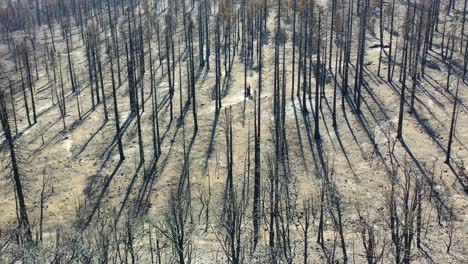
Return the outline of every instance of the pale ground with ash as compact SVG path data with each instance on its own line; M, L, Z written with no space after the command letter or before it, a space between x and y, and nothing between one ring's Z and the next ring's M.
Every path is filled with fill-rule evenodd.
M105 66L107 104L109 108L110 120L104 124L102 103L94 112L90 112L90 96L87 84L83 85L80 99L82 104L83 120L78 122L76 97L70 93L68 74L64 67L67 96L67 129L63 131L58 106L51 106L49 84L43 66L40 64L40 80L35 83L38 123L31 128L27 127L22 98L18 92L16 97L21 135L16 143L20 146L21 166L31 223L37 224L39 211L39 196L43 175L52 178L53 193L47 202L45 212L45 231L52 237L58 224L68 227L76 221L76 210L78 203L93 205L119 161L118 151L114 141L115 131L112 107L109 67ZM380 219L379 211L384 205L384 195L390 186L384 164L388 162L386 133L395 136L398 111L400 84L392 88L385 81L387 63L383 63L382 78L376 77L379 49L366 48L366 79L370 89L363 88L362 119L347 107L346 117L341 110L338 115L338 129L334 132L331 116L333 80L327 83L320 123L324 157L334 166L336 186L343 198L343 213L349 258L357 263L364 263L362 243L357 228L356 203L367 209L372 219ZM415 161L429 172L434 165L438 189L448 197L446 203L454 206L457 221L453 248L450 255L445 254L446 228L437 226L435 208L426 206L423 217L432 219L422 244L435 263L468 263L466 239L468 235L468 200L456 176L467 184L465 164L468 156L468 119L467 110L468 88L460 82L460 104L453 146L453 172L444 162L453 104L454 85L449 92L445 92L446 66L432 55L428 58L439 66L440 70L428 69L427 80L423 80L417 92L416 113L410 114L406 105L403 133L407 149L397 142L396 153L401 162L406 156L416 168ZM214 81L214 54L212 54L209 74L203 69L196 84L199 129L190 152L190 176L196 228L194 235L197 263L209 263L222 253L214 234L221 205L220 198L224 189L226 173L225 157L224 110L215 124L215 105L211 98ZM157 172L146 193L149 197L149 209L147 215L151 222L158 223L166 206L169 191L177 186L183 164L183 139L189 147L193 132L191 106L185 117L185 140L182 126L176 126L179 113L179 75L176 71L174 106L175 119L169 128L168 88L166 77L160 79L161 69L156 73L158 100L160 104L160 126L163 137L162 154L156 166ZM288 42L286 46L287 124L288 152L299 213L303 199L316 190L321 180L317 175L319 160L317 145L313 139L313 114L303 115L300 101L289 99L291 86L291 24L283 24L288 34ZM151 97L146 87L147 100L142 118L146 163L138 174L134 173L139 160L135 119L126 130L123 136L126 159L115 173L101 202L102 211L119 210L132 205L141 190L143 172L151 167L152 154L151 127ZM224 108L232 106L233 116L234 174L239 187L243 178L247 147L250 140L253 161L253 101L243 99L243 66L236 54L227 93L222 102ZM274 46L271 39L263 48L262 139L262 160L269 153L273 153L272 129L273 125L272 109ZM1 175L3 180L0 192L0 226L4 228L12 227L16 222L14 195L6 179L7 171L3 162ZM206 234L204 219L198 220L200 194L207 191L210 182L213 193L210 212L211 227ZM122 125L128 119L129 107L125 64L121 63L123 83L118 90L119 109ZM85 55L75 27L73 46L73 60L83 79L87 79ZM302 257L302 234L298 223L292 223L296 255L295 262L300 262ZM320 247L315 243L316 227L311 229L311 263L320 263L324 261ZM258 74L255 69L248 72L248 83L256 91ZM67 65L63 39L56 37L62 54L62 66ZM415 249L416 263L431 263ZM245 234L251 235L250 207L246 221ZM377 37L369 33L366 46L378 44ZM327 244L334 240L331 223L326 235ZM187 86L184 62L182 81L184 97ZM153 59L158 54L155 38L153 45ZM0 56L5 59L7 48L3 44ZM270 14L270 32L274 26L274 16ZM341 95L338 91L338 110L341 109ZM312 99L307 101L309 112L314 102ZM267 248L267 233L261 243ZM145 81L149 88L149 72ZM43 40L39 33L39 48ZM253 162L250 181L253 182ZM398 79L398 66L394 79ZM391 262L391 255L384 262Z

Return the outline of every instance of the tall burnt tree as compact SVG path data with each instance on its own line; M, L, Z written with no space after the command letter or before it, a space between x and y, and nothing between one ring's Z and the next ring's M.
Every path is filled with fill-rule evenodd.
M296 27L297 7L297 0L293 0L293 22L292 28L293 26L292 45L292 49L293 47L292 54L292 69L291 73L292 75L291 79L292 83L291 90L291 97L292 99L294 95L295 79L295 61L296 41Z
M451 151L455 130L457 115L457 105L459 98L458 99L459 87L459 83L460 79L457 79L457 83L454 100L453 109L452 113L450 129L448 143L445 162L446 164L450 164L450 159Z
M190 81L192 105L192 111L194 122L194 134L196 134L198 127L197 106L196 98L195 85L195 76L194 61L193 34L193 30L194 26L193 21L190 16L189 19L188 31L189 41L189 59L190 77Z
M15 149L14 139L11 133L9 122L8 112L6 103L6 99L4 91L0 88L0 119L5 137L7 147L9 151L10 160L12 169L15 191L18 207L19 218L18 220L21 233L24 238L26 242L32 242L32 238L31 229L30 225L23 191L23 187L20 174L17 157Z
M136 98L137 94L136 87L135 71L135 67L134 54L135 54L134 45L133 35L131 29L131 19L130 14L126 14L125 19L128 21L126 22L127 26L126 27L123 23L121 29L121 34L125 41L125 45L127 65L127 72L128 86L130 106L131 112L131 116L134 117L137 115L138 111Z
M393 73L392 71L393 61L392 54L392 50L394 30L394 26L395 8L395 4L396 0L392 0L390 15L390 28L389 35L390 33L389 43L389 47L388 56L387 60L388 60L387 74L387 78L388 82L392 82Z
M174 68L173 64L175 63L173 60L171 64L171 50L173 45L172 38L172 32L173 34L172 27L173 20L170 9L169 12L166 16L165 19L166 24L165 33L165 57L167 61L167 71L169 87L169 92L170 114L170 119L172 122L173 118L173 99L174 93L173 74Z
M33 124L36 124L37 122L36 106L34 93L35 93L34 85L33 80L29 56L29 49L25 40L21 46L20 50L19 50L21 57L22 62L25 67L26 74L26 80L29 88L31 100L33 119Z
M260 143L261 139L261 103L262 81L262 44L263 30L262 26L263 18L264 14L259 10L258 20L259 24L257 29L258 61L258 96L256 100L255 123L254 130L255 128L255 148L254 165L255 169L254 176L254 186L253 209L252 217L253 219L253 251L255 251L259 240L260 222L260 214L261 178L261 157L260 155L261 147Z
M28 123L29 126L33 126L32 125L30 114L29 104L27 96L27 91L25 85L23 70L23 64L21 58L22 47L21 45L17 45L15 49L16 52L19 58L18 59L19 68L21 81L22 92L23 96L24 106Z
M72 42L72 32L70 22L67 20L65 24L62 26L65 37L65 38L67 53L68 64L69 76L71 83L72 88L72 92L74 93L76 92L76 88L74 76L72 68L73 68L71 57L70 42Z
M382 0L378 0L379 6L379 38L380 46L379 55L379 59L377 75L380 76L381 70L382 58L382 54L384 50L384 18L383 11L384 13L383 5L384 1Z
M315 113L314 117L315 125L314 139L319 140L320 138L319 121L320 117L319 104L320 96L321 98L320 91L320 85L323 72L322 71L322 65L320 54L321 56L321 46L322 38L321 33L322 35L321 28L321 23L322 11L320 8L319 13L318 25L317 46L317 53L316 72L316 76L315 74L316 79L315 100Z
M397 138L401 140L402 140L402 133L404 113L405 96L406 88L407 65L408 59L408 55L407 48L404 48L404 53L402 57L403 62L402 65L401 69L402 73L402 87L400 93L400 100L398 120L397 134ZM408 43L410 28L411 23L409 22L410 16L410 12L408 7L405 18L407 22L404 27L404 39L405 45L408 45Z
M365 0L361 3L365 6L363 7L357 7L365 9L364 10L362 15L361 13L360 28L359 41L358 45L359 49L358 53L357 74L356 72L355 91L354 98L356 102L357 113L360 114L361 112L360 108L361 104L361 89L364 82L363 78L364 70L365 45L367 24L369 0Z
M116 130L116 136L120 158L120 160L124 160L125 158L123 150L122 138L120 124L120 120L118 106L116 90L115 78L114 73L114 58L115 54L113 53L114 49L108 45L107 50L107 54L109 59L110 65L111 78L112 86L112 92L114 111L114 115Z
M217 112L221 109L222 105L221 98L222 100L221 91L221 75L222 77L221 68L221 49L220 34L221 27L220 29L221 20L219 15L216 16L216 17L215 50L215 103L215 107Z

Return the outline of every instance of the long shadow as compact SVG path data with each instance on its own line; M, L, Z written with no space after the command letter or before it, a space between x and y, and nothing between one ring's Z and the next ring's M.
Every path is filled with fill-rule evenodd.
M454 161L450 161L448 164L448 165L452 172L455 176L462 187L466 195L467 194L468 196L468 177L464 172L462 168ZM452 162L454 162L458 169L459 173L457 173L456 169L453 167Z
M431 263L432 263L436 264L435 263L433 259L426 250L421 247L419 250L421 252L425 259Z
M371 116L373 120L381 130L385 129L382 127L380 120L381 121L376 115L375 111L372 110L371 107L367 101L368 100L363 99L362 101L362 105L365 105L368 111L368 112ZM390 121L390 120L386 112L381 111L380 113L384 116L384 121ZM375 100L374 101L375 103Z
M301 103L301 98L299 95L298 100L303 119L304 125L306 129L307 137L309 145L312 155L315 167L314 165L314 168L316 173L316 177L318 174L318 166L316 154L314 150L313 141L314 141L313 138L311 130L311 128L309 116L307 112L303 111L303 107Z
M432 100L437 106L442 107L443 107L443 104L435 97L429 92L425 85L423 85L423 82L419 82L418 81L417 86L421 92ZM436 87L433 84L429 83L434 89ZM448 99L446 96L445 97Z
M387 170L389 169L382 154L374 137L369 129L368 122L366 118L362 113L358 113L353 101L349 97L349 95L345 95L345 99L349 106L355 114L356 118L359 122L365 133L372 144L373 149L373 153L377 154L377 155L382 161ZM369 106L364 96L360 99L368 108L370 113L378 125L380 125L377 119L374 115ZM356 143L358 144L357 140L354 135L348 121L348 120L345 114L345 119L352 133ZM381 111L386 119L386 120L390 120L382 108ZM370 92L367 81L363 87ZM378 106L379 103L375 97L371 96L371 97L375 102ZM359 147L364 155L364 153L359 145Z
M97 199L96 203L95 203L91 212L85 224L84 228L87 228L91 222L94 215L100 206L100 204L103 198L106 193L109 186L113 178L116 174L123 162L123 160L119 160L119 162L116 166L113 171L107 178L104 184L100 194Z
M94 111L91 108L86 111L87 112L82 113L82 118L80 119L76 119L68 128L68 132L72 132L73 131L86 121L91 115Z
M348 116L346 111L343 111L343 116L347 125L348 129L350 132L353 139L355 143L358 147L362 155L364 154L364 150L362 149L361 145L358 141L353 129L349 121ZM354 105L350 100L348 95L345 95L345 99L347 102L349 107L350 105L353 110L353 108L352 106Z
M112 152L115 146L117 146L117 143L116 145L118 135L115 135L113 141L110 146L105 149L103 153L103 154L100 155L100 159L104 158L104 155L106 155L104 162L101 165L97 173L99 175L102 171L107 163L111 157ZM120 137L122 137L124 133L128 128L132 122L132 121L135 117L131 115L129 115L121 128L121 132ZM106 154L107 152L107 156Z
M138 176L140 170L143 165L143 162L139 162L139 164L137 168L127 189L124 199L118 212L115 219L115 223L117 223L126 205L133 188L134 185Z
M414 111L413 114L414 117L423 129L426 134L433 140L441 150L445 152L446 151L445 148L439 141L436 137L435 135L438 134L426 123L427 119L424 119L420 117L417 111Z
M324 151L322 143L323 142L319 139L315 139L316 146L319 159L321 165L322 173L323 173L322 176L327 182L329 182L328 173L328 165L326 160L325 159L324 155Z
M356 174L349 159L348 155L345 149L344 148L339 131L340 130L336 127L335 126L334 130L337 140L347 162L348 166L350 169L355 179L357 179Z
M431 119L433 119L443 127L444 129L446 124L439 119L436 115L432 109L434 108L432 108L427 106L421 99L417 98L415 99L418 103L418 104L425 108L430 115ZM448 118L450 115L450 114L446 112L444 112ZM443 106L441 105L440 107L442 108ZM442 110L441 108L440 110Z
M27 125L26 127L21 130L18 131L18 135L15 136L15 138L20 138L24 133L28 131L32 128L35 127L36 124L32 124L31 126ZM37 114L37 119L46 112L55 107L55 105L51 105L50 107L45 110L44 110L40 113ZM20 119L18 116L18 127L22 126L21 125ZM56 121L61 119L61 117L59 117L59 118L54 121ZM17 108L17 112L20 109L22 108ZM36 138L37 139L39 136L36 137ZM30 143L33 142L32 140ZM67 130L69 130L68 128Z
M56 105L51 104L47 108L40 110L42 111L37 112L37 116L36 114L37 119L38 119L43 115L47 113L52 110L55 106ZM69 102L74 99L74 96L75 94L71 92L69 92L65 97L66 102Z
M390 118L387 114L387 111L383 108L383 104L384 105L376 95L373 90L372 91L368 85L364 85L363 87L364 87L367 92L367 93L374 102L374 103L378 108L386 120L390 120ZM370 113L374 116L374 111L372 111L365 100L361 100L366 103L366 106L368 106L369 113ZM378 123L376 118L374 117L374 120Z
M181 174L179 182L179 192L184 191L183 187L184 187L187 182L188 189L189 187L190 189L190 182L188 182L189 178L190 170L189 171L190 157L191 151L197 135L198 134L194 132L193 134L187 150L185 152L184 161L184 165Z
M76 159L83 151L84 151L89 144L95 137L105 126L107 123L108 122L103 122L99 128L95 131L87 141L81 148L78 152L78 153L74 155Z
M445 91L445 86L442 85L430 75L428 74L424 74L423 78L426 82L427 83L432 87L433 87L436 92L443 96L447 99L449 99L446 94ZM434 85L435 84L437 85Z
M385 163L385 159L382 154L374 137L369 130L368 126L368 122L365 117L361 114L357 114L357 119L364 130L364 131L372 145L373 151L380 159L384 165L387 171L389 171L389 168L386 162Z
M145 175L144 181L139 191L137 202L137 211L139 213L142 201L146 200L150 194L150 191L154 183L157 173L161 174L164 170L172 153L173 146L177 135L179 131L180 127L176 127L174 133L170 142L169 149L165 155L165 158L162 160L158 157L154 159L150 168L147 175ZM156 165L161 164L158 166Z
M400 139L401 144L413 162L429 184L431 186L433 185L432 178L428 175L426 171L419 161L414 155L407 144L405 143L404 139ZM437 190L433 190L433 194L436 200L442 205L445 210L450 210L449 206L447 206Z
M162 135L160 141L161 139L161 142L166 138L172 126L172 121L174 120L169 120L169 122L166 127L166 129ZM168 104L165 109L167 110L169 108L169 104ZM175 126L177 130L180 127L176 126Z
M211 158L212 153L213 149L214 141L219 118L220 114L220 110L217 110L215 113L215 118L214 116L213 122L211 128L210 138L210 142L207 149L206 154L205 162L203 170L203 175L205 175L208 167L208 163Z
M304 167L306 171L306 174L309 175L309 169L305 158L304 149L302 141L302 137L299 122L297 112L296 105L294 97L292 98L291 98L294 114L296 127L298 138L301 155L302 162Z
M60 136L64 135L64 131L60 131L56 134L50 139L42 145L37 149L32 152L32 155L35 155L44 149L48 146L52 144L52 142L55 142Z
M229 94L230 88L231 74L231 70L229 70L227 75L224 76L221 92L222 99L223 98Z
M184 122L185 117L188 112L190 108L191 103L190 100L187 100L185 103L183 108L182 111L177 119L177 123L176 124L177 127L180 127Z
M117 146L119 134L118 136L116 132L116 134L113 138L112 142L111 143L103 152L100 156L101 160L107 152L107 155L106 160L108 159L111 153L115 146ZM127 129L128 129L133 120L134 120L135 116L130 114L121 126L120 129L120 137L122 137Z
M41 133L37 133L39 134L35 136L27 143L28 145L32 144L38 140L42 135L47 134L46 132L50 129L60 121L61 121L61 117L57 117L56 119L51 122L50 122L46 128L42 128L42 129ZM19 134L20 135L21 135L20 131ZM4 135L2 134L4 133L0 134L0 135Z
M336 149L334 141L332 139L329 127L328 122L326 122L326 120L324 112L322 107L320 107L321 118L323 123L323 125L325 128L328 136L330 140L330 142L334 151L336 151ZM330 113L332 113L332 110L329 102L327 98L325 97L322 98L325 100L325 103Z
M149 168L144 174L143 181L137 195L136 204L135 209L136 207L136 212L140 212L141 207L143 199L148 189L149 184L151 181L151 177L156 175L156 167L159 157L154 157Z

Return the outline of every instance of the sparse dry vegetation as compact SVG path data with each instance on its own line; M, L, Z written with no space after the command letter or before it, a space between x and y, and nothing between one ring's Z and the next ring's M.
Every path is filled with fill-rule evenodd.
M465 165L468 155L468 38L466 32L467 0L192 0L6 0L0 3L0 263L339 263L468 263L468 199L468 178Z

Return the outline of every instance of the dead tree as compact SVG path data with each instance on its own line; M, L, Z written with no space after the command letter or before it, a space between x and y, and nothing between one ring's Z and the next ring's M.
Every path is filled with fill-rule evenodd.
M31 101L33 117L33 124L37 124L37 119L35 101L34 93L35 93L34 85L32 75L29 59L29 51L26 42L25 40L21 46L20 53L22 57L23 65L25 65L26 69L25 68L26 72L27 82L30 92Z
M195 84L195 78L194 59L193 38L193 31L194 25L192 20L190 16L189 19L189 26L188 24L189 29L188 33L189 39L189 59L190 77L190 81L192 105L192 110L194 122L194 134L196 134L198 129L197 105L196 99Z
M448 240L446 244L446 253L449 254L453 244L453 241L456 230L455 227L455 223L456 219L455 217L455 213L452 208L449 212L449 213L446 226L447 230L447 234Z
M454 132L455 134L455 130L457 115L457 105L458 101L459 83L460 79L457 79L457 86L456 88L454 101L452 115L450 128L448 144L446 154L445 164L450 164L451 147L452 147Z
M402 65L404 66L401 68L402 74L402 88L400 92L400 97L399 114L398 118L397 137L400 140L402 140L402 130L403 126L404 110L405 100L406 84L407 68L408 56L407 47L403 49L404 52L403 61ZM409 19L410 19L409 15L410 13L408 8L405 19L409 22L405 24L404 29L404 40L406 45L408 44L410 25Z
M100 51L100 47L101 43L100 38L100 34L98 26L96 23L92 23L88 26L87 33L87 41L89 46L90 52L91 65L93 66L94 79L96 90L97 99L99 104L100 99L99 94L99 86L101 90L105 122L109 121L108 120L108 116L107 103L104 86L102 67Z
M379 36L380 46L379 57L378 70L378 74L376 75L380 76L382 59L382 55L384 48L383 40L384 36L384 21L383 11L384 13L383 4L384 0L378 0L379 4Z
M361 14L360 28L359 41L358 45L359 47L358 58L356 78L355 85L355 91L354 98L356 102L356 108L359 115L361 112L360 108L361 102L361 88L364 82L364 76L363 78L364 68L365 42L366 38L366 34L368 15L367 17L369 2L369 0L364 0L364 14ZM358 6L359 9L363 7Z
M304 264L310 263L308 262L309 238L309 229L314 226L317 217L318 209L317 205L319 201L318 194L316 191L310 197L303 201L303 212L298 216L304 220L299 222L303 233L304 246L303 259Z
M376 264L380 262L385 252L385 247L386 243L385 238L381 233L378 228L375 227L376 223L370 220L369 212L363 212L359 205L356 208L359 219L359 231L364 249L366 258L368 264Z
M180 264L190 264L191 262L193 250L192 239L193 227L191 221L191 206L190 197L186 191L177 193L177 190L172 190L168 202L168 206L164 216L163 220L157 228L169 242L174 253L176 262Z
M261 103L262 81L262 45L261 41L262 37L262 17L261 13L258 20L259 24L257 35L258 53L258 71L259 75L258 80L258 96L256 100L255 110L255 115L256 117L254 129L255 129L255 154L254 161L255 167L254 180L254 184L253 219L253 228L254 232L253 237L253 251L255 251L259 239L260 221L260 206L261 184L261 161L260 154L261 148L260 144L261 138Z
M322 68L321 63L322 65L320 54L321 56L321 46L322 42L321 35L322 34L321 29L321 18L322 12L320 9L319 14L318 26L317 47L317 54L316 75L316 79L315 100L315 113L314 117L315 125L314 139L319 141L320 137L319 122L320 117L319 106L320 96L321 98L320 91L321 77L323 73L321 71Z
M113 53L115 49L111 49L113 48L109 46L107 48L107 54L109 59L110 65L111 78L112 86L112 92L114 111L114 115L116 130L116 135L118 146L119 153L120 157L120 160L124 160L125 158L123 150L123 146L121 137L122 137L121 133L119 112L117 100L116 87L114 73L114 62L113 64L115 54Z
M9 84L9 88L10 100L13 117L13 119L15 127L15 136L18 136L18 126L16 108L16 104L14 96L13 85L11 80L8 80ZM0 72L2 70L0 67Z
M0 88L0 119L5 137L7 147L8 147L13 176L14 185L15 189L15 196L17 200L18 208L19 222L18 224L22 235L26 243L32 242L32 237L31 230L28 218L28 214L25 201L18 163L14 142L10 129L8 113L5 95L3 90Z
M395 4L396 0L392 0L392 5L390 11L390 33L389 31L390 36L389 43L389 49L388 56L387 61L388 59L387 78L388 82L392 82L393 73L392 70L393 63L392 52L393 39L394 29L395 6Z
M60 54L57 56L58 60L59 71L60 83L60 96L57 90L57 86L55 85L56 92L58 105L62 119L63 127L64 131L66 128L66 104L64 86L62 70L62 66Z
M234 188L233 169L234 162L233 153L233 141L232 137L233 133L232 128L232 109L230 108L225 110L225 127L226 147L227 169L227 177L224 191L223 204L220 220L220 228L223 237L217 236L218 241L221 245L224 253L228 259L228 263L237 264L243 263L244 255L244 251L242 239L243 226L245 207L243 200L246 197L239 197L235 187Z
M42 182L40 196L40 206L39 227L39 239L42 243L43 241L43 226L44 214L45 204L52 194L53 192L53 186L50 177L46 177L45 174L45 170L44 168L44 173L42 178Z
M295 84L294 86L295 74L295 61L296 41L296 22L297 4L297 0L294 0L293 5L293 20L292 24L293 28L292 45L293 50L292 51L292 75L291 79L292 83L291 97L292 99L294 96L294 90Z

